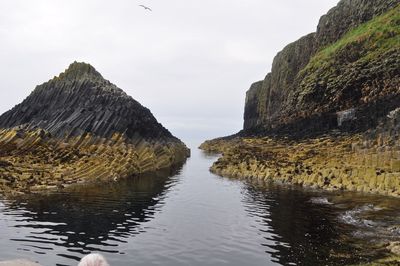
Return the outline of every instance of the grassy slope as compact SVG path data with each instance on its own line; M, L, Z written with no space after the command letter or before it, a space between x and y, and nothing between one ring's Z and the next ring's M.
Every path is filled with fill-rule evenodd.
M357 63L361 64L376 60L385 53L391 50L400 50L400 5L390 11L369 21L350 31L346 34L337 42L321 49L310 61L306 67L298 74L303 80L303 84L308 84L321 82L326 82L339 66L343 66L352 63ZM307 89L301 94L306 94L309 92Z
M335 62L335 55L352 46L362 46L364 52L358 60L369 60L378 56L387 50L400 47L400 6L397 7L383 15L377 17L368 22L363 24L347 33L345 36L335 43L320 50L311 60L307 66L303 71L329 66Z

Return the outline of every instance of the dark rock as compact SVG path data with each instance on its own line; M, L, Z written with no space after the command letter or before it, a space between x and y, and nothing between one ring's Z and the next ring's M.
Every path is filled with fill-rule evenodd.
M74 62L64 73L37 87L28 98L0 117L0 194L11 195L17 192L26 193L51 189L61 189L67 184L115 180L167 168L176 167L184 162L190 154L189 149L158 122L148 109L144 107L120 89L106 80L91 65Z
M338 123L332 123L337 112L354 108L357 115L357 119L340 127L341 130L365 130L366 124L370 127L377 125L378 119L387 114L381 111L374 112L378 104L385 104L389 100L387 111L393 109L393 103L399 96L398 88L400 84L400 48L395 45L375 57L368 54L374 52L377 47L367 47L361 38L359 42L353 42L342 49L334 52L332 56L334 63L322 60L321 66L310 67L311 60L324 48L337 42L351 30L372 19L398 7L400 0L342 0L324 16L320 20L316 33L312 33L287 46L275 57L271 71L264 80L253 84L247 93L244 118L244 134L275 133L280 134L299 129L309 131L339 129ZM393 38L394 32L388 31L382 34L381 39ZM367 121L366 117L373 117Z
M59 138L78 136L88 132L97 136L109 138L115 133L125 134L129 138L133 138L138 135L146 139L157 139L164 138L173 139L172 134L158 122L148 109L144 107L116 86L105 79L89 64L73 62L64 73L37 87L23 102L4 114L0 118L0 128L13 128L19 126L30 129L40 128Z

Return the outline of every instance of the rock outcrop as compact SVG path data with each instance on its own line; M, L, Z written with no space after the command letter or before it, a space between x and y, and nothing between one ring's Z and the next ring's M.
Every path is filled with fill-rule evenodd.
M316 33L312 33L285 47L274 59L271 73L262 81L254 83L246 95L243 130L236 135L204 142L200 148L207 151L223 153L222 157L211 167L211 171L222 176L267 180L317 187L332 190L352 190L396 196L400 195L400 0L341 0L338 5L321 18Z
M0 128L10 128L21 126L27 129L41 128L55 137L64 138L75 137L86 133L90 133L99 137L111 138L114 133L124 134L128 138L134 138L137 134L146 139L173 138L170 132L157 122L149 110L141 105L116 86L105 79L89 64L75 62L63 73L48 82L36 87L32 94L21 103L0 117Z
M201 148L206 151L223 153L222 157L210 167L212 172L222 176L270 181L275 181L330 190L348 190L371 193L376 193L399 197L400 193L400 108L390 113L389 117L382 120L378 127L362 134L344 135L337 131L311 138L301 139L294 139L282 137L237 137L230 139L223 138L206 142L202 144Z
M29 191L52 187L61 187L67 184L92 180L116 179L172 166L183 162L189 155L189 151L183 143L175 137L156 120L150 111L113 84L106 80L89 64L74 62L64 73L37 87L22 103L0 116L0 192L19 191Z
M321 18L316 33L312 33L285 47L274 59L271 73L262 81L253 84L247 93L244 120L244 134L263 133L267 132L282 133L297 131L301 129L324 131L339 127L335 121L336 112L356 108L361 120L357 125L347 127L353 130L366 129L365 122L361 117L369 117L371 113L375 115L372 119L368 119L369 123L376 125L380 117L395 107L400 98L398 98L400 83L400 53L399 26L400 0L381 0L377 1L357 0L341 0L338 5ZM390 106L385 110L375 114L375 109L379 109L386 100Z

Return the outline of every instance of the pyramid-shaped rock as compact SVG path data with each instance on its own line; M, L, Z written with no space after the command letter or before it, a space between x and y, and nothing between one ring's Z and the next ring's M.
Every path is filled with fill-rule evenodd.
M114 179L173 166L183 162L189 156L189 151L183 143L175 137L157 121L150 111L105 78L89 64L73 62L65 72L36 88L24 101L0 117L0 178L0 192L21 191L31 191L45 188L60 187L81 181Z

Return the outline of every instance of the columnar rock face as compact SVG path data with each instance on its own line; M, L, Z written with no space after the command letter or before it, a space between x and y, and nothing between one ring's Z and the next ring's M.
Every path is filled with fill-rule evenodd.
M4 114L0 118L0 192L17 191L28 191L51 187L61 187L67 184L92 180L112 180L131 175L152 171L182 163L189 155L189 151L183 143L175 137L156 120L150 111L113 84L106 80L89 64L74 62L64 73L37 87L23 102Z
M220 139L204 142L201 148L207 151L224 153L222 157L210 167L212 172L223 176L270 181L275 181L332 190L348 190L381 194L400 197L400 108L390 112L388 117L383 119L377 128L368 131L363 134L342 135L339 133L298 140L276 137L251 137L227 139Z
M287 46L275 57L271 71L264 80L256 83L250 89L247 94L245 107L244 128L245 133L276 132L291 132L307 125L313 130L318 129L324 130L334 128L338 126L332 117L338 112L357 107L358 117L365 118L373 114L377 106L387 101L389 106L385 111L378 112L372 121L375 125L380 117L384 116L387 112L396 107L395 101L399 102L400 70L399 10L400 0L381 0L377 1L359 0L341 0L338 5L321 18L316 33L312 33ZM352 128L357 128L366 121L362 121ZM396 99L387 100L395 96Z
M248 92L246 98L244 124L244 129L259 129L264 127L267 123L280 115L282 111L283 105L291 91L296 77L300 70L306 66L311 56L315 51L315 33L312 33L289 45L282 51L278 53L273 62L272 68L272 72L267 75L264 80L254 83Z
M132 138L136 135L150 139L169 138L173 139L171 133L158 123L149 110L144 107L113 84L106 80L89 64L75 62L63 73L48 82L36 87L32 94L21 103L0 117L0 128L12 128L18 126L25 126L29 129L41 128L56 137L73 137L88 133L101 137L109 138L116 133L124 134L128 138Z
M254 83L247 92L244 116L244 129L236 135L204 142L200 147L205 150L224 154L211 168L212 172L225 176L242 177L251 179L272 180L335 190L354 190L400 196L400 13L400 0L341 0L338 5L321 18L316 33L312 33L285 47L274 59L271 73L267 74L264 80Z

